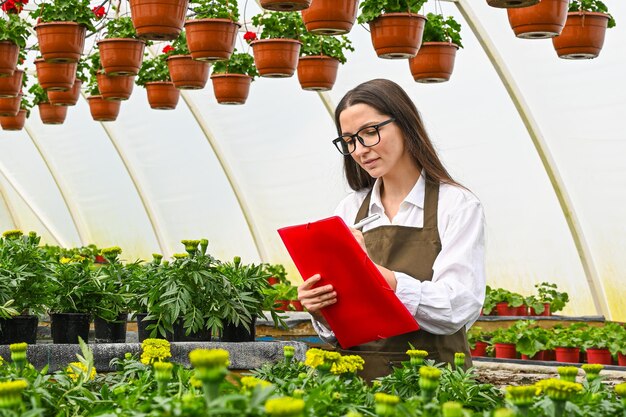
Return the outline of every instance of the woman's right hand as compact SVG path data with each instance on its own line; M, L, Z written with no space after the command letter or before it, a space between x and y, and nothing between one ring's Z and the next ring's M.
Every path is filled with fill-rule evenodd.
M326 285L314 288L311 288L321 280L321 275L317 274L304 281L304 283L298 287L298 299L311 315L318 321L322 321L323 317L320 312L321 309L337 302L337 294L331 285Z

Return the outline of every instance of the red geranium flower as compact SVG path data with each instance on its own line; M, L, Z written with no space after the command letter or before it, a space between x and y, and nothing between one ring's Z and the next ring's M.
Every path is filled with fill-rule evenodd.
M28 0L6 0L2 5L2 10L8 14L17 14L21 12L23 8L28 2Z
M166 54L171 52L175 50L174 49L171 45L168 45L163 48L162 52Z
M97 6L92 9L92 10L95 15L97 19L101 19L105 16L106 12L105 8L102 6Z
M249 43L250 43L258 38L255 32L254 32L249 31L244 34L243 38Z

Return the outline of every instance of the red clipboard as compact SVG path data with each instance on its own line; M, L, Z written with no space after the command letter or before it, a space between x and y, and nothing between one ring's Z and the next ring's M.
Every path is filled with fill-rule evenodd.
M344 349L365 343L414 331L419 329L416 320L397 297L377 268L360 246L341 217L334 216L329 218L306 224L280 228L278 232L301 275L305 280L316 274L320 274L322 278L318 285L332 284L337 294L337 303L322 309L322 313L335 335L340 345Z

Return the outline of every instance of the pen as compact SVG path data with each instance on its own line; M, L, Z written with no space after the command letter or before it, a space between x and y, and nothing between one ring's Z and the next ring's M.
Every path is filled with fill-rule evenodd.
M363 219L355 224L354 224L353 228L359 230L366 225L379 219L380 218L380 214L376 213Z

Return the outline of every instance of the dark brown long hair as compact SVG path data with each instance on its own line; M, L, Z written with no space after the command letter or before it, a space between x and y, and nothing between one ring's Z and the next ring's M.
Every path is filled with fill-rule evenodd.
M392 81L384 79L374 79L361 84L348 92L341 100L335 110L335 122L338 134L342 134L339 118L342 111L355 104L365 104L372 107L382 114L395 118L395 122L402 132L405 140L406 148L419 167L425 171L425 180L433 182L460 185L454 181L441 162L425 129L420 115L415 105L408 95L399 85ZM345 155L344 160L344 172L349 185L354 191L372 187L375 181L370 175L355 162L351 155Z

